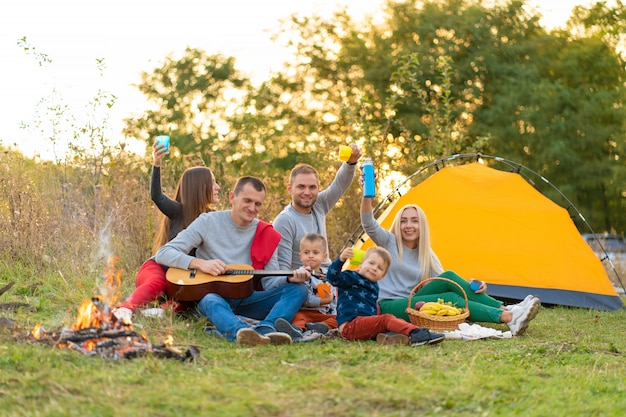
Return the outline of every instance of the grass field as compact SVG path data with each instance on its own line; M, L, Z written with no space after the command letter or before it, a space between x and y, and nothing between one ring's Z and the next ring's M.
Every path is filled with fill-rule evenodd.
M161 319L136 318L136 328L144 332L155 345L169 334L173 335L175 345L182 350L192 344L200 348L200 357L192 363L152 356L131 359L111 360L37 343L17 341L39 322L49 329L71 323L85 291L77 289L47 293L18 287L2 296L1 302L25 302L35 307L34 312L24 308L1 313L19 326L0 329L0 416L7 416L404 416L626 416L626 310L606 312L558 307L543 308L525 335L506 340L446 341L440 345L416 347L384 346L371 342L349 342L337 339L321 340L284 346L239 347L204 332L204 319L167 316Z
M206 320L168 316L161 319L136 318L135 327L157 345L172 334L175 346L184 351L190 344L198 347L201 356L192 363L152 356L119 360L110 360L40 343L22 341L38 323L48 330L71 327L81 302L95 294L103 253L123 254L120 265L126 271L121 290L127 296L132 288L137 267L148 257L155 226L154 207L148 196L147 170L129 173L128 162L107 166L114 181L99 183L82 170L65 169L51 164L37 164L10 152L3 152L0 167L9 175L0 182L0 288L12 281L16 285L0 297L0 305L23 303L25 307L0 310L0 417L79 416L83 417L168 416L337 416L540 416L623 417L626 413L626 310L607 312L558 307L542 309L524 336L504 340L448 341L436 346L410 347L384 346L371 342L356 343L335 339L283 346L238 347L205 332ZM352 219L333 213L338 225L355 221L356 207L345 206ZM346 232L328 225L340 238Z

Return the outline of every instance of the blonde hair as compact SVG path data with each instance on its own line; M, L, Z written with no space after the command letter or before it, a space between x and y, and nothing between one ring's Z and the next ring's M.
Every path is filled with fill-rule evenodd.
M429 228L427 219L423 210L418 206L414 204L407 204L399 210L394 219L390 229L391 233L395 235L398 252L398 261L401 261L403 256L403 245L401 229L401 218L403 213L408 209L412 208L416 210L418 216L419 226L419 234L417 250L419 262L421 267L421 277L426 278L432 276L436 276L444 271L440 268L435 269L434 253L431 247Z
M372 255L376 254L380 256L386 264L386 268L385 273L389 268L391 264L392 260L391 254L388 250L383 247L378 246L374 246L367 249L363 257L363 262Z
M300 241L300 248L304 242L308 242L313 243L320 242L325 249L326 247L326 239L321 234L317 233L309 233L305 235L304 235Z

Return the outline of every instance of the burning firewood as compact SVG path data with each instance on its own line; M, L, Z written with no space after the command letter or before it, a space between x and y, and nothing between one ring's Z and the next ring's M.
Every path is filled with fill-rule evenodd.
M119 320L111 311L111 306L117 298L121 281L121 272L115 266L115 258L110 258L107 266L105 276L105 285L101 295L95 295L90 299L82 301L78 309L78 313L72 328L65 328L48 332L38 325L27 335L22 338L30 342L45 343L54 347L72 349L90 356L98 355L110 359L131 358L148 355L155 355L159 357L172 358L184 361L199 359L200 353L196 347L190 347L184 352L174 346L172 337L168 336L162 345L152 345L146 336L135 331L130 320Z
M152 355L160 357L177 359L183 361L193 361L199 358L199 351L195 346L191 346L184 352L173 345L173 341L170 336L161 345L153 345L145 336L133 330L131 324L122 324L121 326L111 327L89 327L78 329L62 329L54 331L45 331L41 326L37 326L27 335L23 337L23 341L42 343L55 347L75 350L89 356L97 355L109 359L131 358Z

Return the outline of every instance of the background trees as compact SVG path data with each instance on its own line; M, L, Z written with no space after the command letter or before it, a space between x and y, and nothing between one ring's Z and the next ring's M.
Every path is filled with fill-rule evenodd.
M586 216L595 230L625 231L626 187L624 104L624 59L617 51L624 8L620 1L611 9L604 2L590 8L578 8L568 31L547 31L520 0L490 7L480 0L409 1L387 3L381 15L358 26L345 11L338 11L331 19L295 16L281 28L296 55L280 72L259 86L252 86L236 72L233 60L207 57L203 52L189 49L180 62L169 60L152 75L145 75L140 89L163 103L129 127L128 133L147 138L166 127L181 136L181 154L195 153L229 179L248 172L267 178L276 197L274 212L287 200L284 194L284 175L297 162L308 162L318 167L326 185L336 170L336 145L356 140L377 163L380 179L392 179L391 173L411 174L423 163L449 154L472 151L501 156L528 166L556 184ZM242 92L235 101L226 99L228 91Z

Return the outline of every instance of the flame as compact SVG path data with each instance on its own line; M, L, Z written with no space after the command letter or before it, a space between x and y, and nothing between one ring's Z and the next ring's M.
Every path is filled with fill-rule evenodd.
M73 330L79 330L91 327L101 327L102 321L98 309L92 300L83 300L81 304L78 309L77 317L73 326Z
M102 291L103 301L110 306L116 305L121 297L120 289L122 280L121 281L123 271L116 266L119 260L119 257L111 256L107 259L107 262L104 274L104 279Z
M95 295L90 299L83 300L78 307L77 314L71 330L65 329L58 334L54 332L46 332L39 323L30 331L31 338L47 341L53 341L57 347L75 349L84 353L97 351L102 355L121 357L128 353L132 355L142 351L148 351L153 348L145 334L138 335L133 329L132 323L129 319L119 320L112 313L112 308L120 297L120 289L122 272L115 267L118 258L109 257L100 293ZM164 341L164 346L173 347L173 337L169 334ZM77 331L79 337L71 339L76 335L72 333Z
M41 338L42 334L41 324L37 323L31 332L31 336L37 339Z

